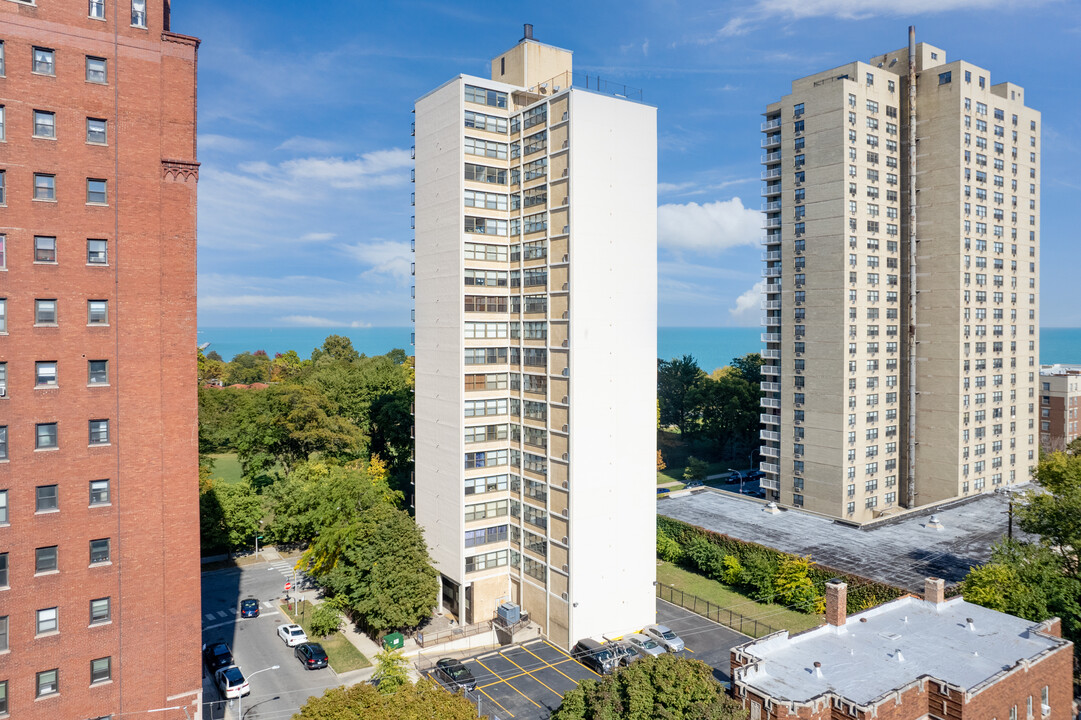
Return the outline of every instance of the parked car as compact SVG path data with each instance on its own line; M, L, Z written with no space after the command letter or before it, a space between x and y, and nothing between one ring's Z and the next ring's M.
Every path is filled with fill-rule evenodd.
M643 635L635 633L623 637L622 640L628 643L641 655L659 656L664 654L665 650L653 640Z
M250 689L249 684L239 668L233 664L229 666L218 670L215 675L217 684L224 698L229 699L239 698L250 693Z
M685 488L694 488L703 487L704 483L700 480L692 480L685 484Z
M440 676L453 689L458 689L473 690L476 686L476 681L470 670L457 660L450 658L444 658L437 661L436 674Z
M619 661L611 647L589 638L585 638L579 641L572 650L572 656L580 663L600 675L607 675L612 673L617 666Z
M320 644L307 642L296 646L294 650L294 655L302 664L306 669L311 670L328 667L328 656Z
M643 657L630 643L622 642L609 643L616 657L617 663L624 666L628 666L633 662Z
M685 646L684 641L666 626L654 624L644 627L643 634L652 639L668 651L673 653L682 651Z
M660 496L669 495L671 491L670 490L669 488L657 488L657 495Z
M215 673L219 669L233 664L233 660L230 649L226 643L217 640L217 642L205 644L202 647L204 663L211 674Z
M753 470L746 474L746 479L751 480L756 480L764 477L765 473L760 470Z
M290 648L309 641L302 627L296 624L286 624L278 627L277 633Z
M241 600L240 609L241 618L251 618L258 617L260 612L258 600L251 598Z

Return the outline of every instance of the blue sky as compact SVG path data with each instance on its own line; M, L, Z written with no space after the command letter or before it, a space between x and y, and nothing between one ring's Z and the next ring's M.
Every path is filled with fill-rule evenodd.
M199 87L199 319L202 326L402 326L410 324L410 123L414 99L461 72L486 76L489 60L520 40L523 22L533 22L537 40L573 50L575 69L643 89L644 101L659 108L659 324L722 326L758 324L760 125L764 105L788 92L793 78L905 46L908 23L917 25L917 38L990 70L992 82L1010 81L1025 87L1028 103L1043 113L1042 238L1042 325L1081 327L1076 287L1081 264L1081 233L1067 216L1081 192L1081 84L1077 76L1076 48L1081 45L1081 12L1075 0L907 0L904 13L868 0L756 0L697 2L642 0L538 3L524 15L518 3L336 0L319 3L274 3L263 0L173 0L173 30L201 37Z

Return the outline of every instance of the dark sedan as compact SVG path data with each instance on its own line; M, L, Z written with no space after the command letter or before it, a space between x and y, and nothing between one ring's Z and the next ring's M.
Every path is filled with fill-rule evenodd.
M455 690L459 689L472 690L476 688L476 681L470 670L457 660L445 658L437 661L436 671L438 675L442 677L451 688Z
M328 656L319 643L304 643L297 646L294 651L294 655L302 664L306 669L311 670L328 667Z
M242 618L253 618L259 616L259 602L255 599L249 598L243 600L240 605L240 614Z
M207 668L211 674L221 668L233 665L233 660L230 649L226 643L220 642L208 643L203 645L203 658Z

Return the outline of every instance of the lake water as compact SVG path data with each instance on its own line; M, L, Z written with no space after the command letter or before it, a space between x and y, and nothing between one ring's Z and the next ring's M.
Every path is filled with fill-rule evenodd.
M205 327L198 331L199 343L210 342L206 351L215 350L226 360L245 351L265 350L270 356L295 349L302 358L310 357L311 351L320 346L327 335L336 334L349 337L358 351L370 356L383 354L397 347L411 354L411 327L336 328L252 327ZM730 327L714 328L663 327L658 329L658 356L666 360L689 354L695 357L701 367L708 372L730 363L731 359L763 348L760 340L761 328ZM1041 332L1041 363L1081 363L1081 328L1043 328Z

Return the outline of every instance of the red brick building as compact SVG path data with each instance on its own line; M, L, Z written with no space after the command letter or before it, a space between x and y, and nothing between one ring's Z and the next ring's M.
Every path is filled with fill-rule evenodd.
M966 602L960 596L945 600L942 580L928 578L924 600L912 595L845 617L847 584L832 580L827 586L826 625L792 636L785 630L744 644L732 650L733 695L750 711L750 719L840 720L844 718L890 720L1072 720L1076 711L1072 702L1073 643L1062 639L1058 618L1037 624Z
M0 717L72 720L106 717L142 717L148 709L177 708L151 715L166 720L198 717L201 704L196 385L196 39L170 32L168 0L5 0L0 3L0 395Z
M1064 451L1071 442L1081 436L1081 365L1042 365L1040 373L1040 433L1041 447L1045 452Z

